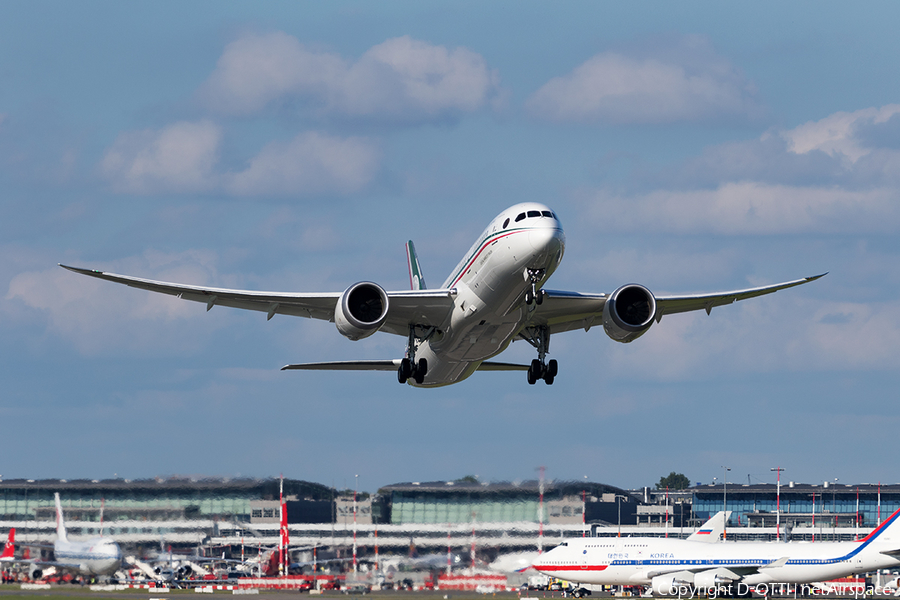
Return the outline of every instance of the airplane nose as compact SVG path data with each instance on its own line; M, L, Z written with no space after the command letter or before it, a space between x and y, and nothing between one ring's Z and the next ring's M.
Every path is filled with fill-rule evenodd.
M564 238L561 230L549 227L543 228L531 229L528 234L529 238L529 242L534 250L539 253L555 254L560 248L563 243Z

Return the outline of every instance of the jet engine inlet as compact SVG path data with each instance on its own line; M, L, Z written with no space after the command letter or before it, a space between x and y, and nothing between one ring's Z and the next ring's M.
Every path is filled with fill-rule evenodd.
M638 284L627 284L617 289L607 300L604 310L603 319L604 330L611 339L623 343L631 342L645 333L653 323L657 310L655 298L647 288Z
M352 340L359 340L370 336L380 329L387 317L389 306L389 301L386 291L377 284L370 282L359 282L346 289L338 300L335 310L335 323L339 333Z

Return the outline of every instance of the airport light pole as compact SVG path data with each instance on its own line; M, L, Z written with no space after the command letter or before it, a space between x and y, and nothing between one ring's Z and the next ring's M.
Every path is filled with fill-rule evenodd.
M621 537L621 505L620 501L626 498L621 495L616 495L617 508L618 516L618 528L617 537Z
M779 466L775 468L771 468L770 471L777 472L777 482L776 505L776 541L780 541L780 474L785 470Z
M816 497L816 493L811 493L812 499L812 541L815 542L815 515Z
M832 541L836 541L836 529L838 517L836 509L836 487L839 480L838 478L834 478L834 483L832 488L833 492L833 501L832 512L834 517L833 522L833 530Z
M584 474L585 486L583 487L582 498L582 529L583 537L586 537L586 517L585 513L586 507L586 488L588 476Z
M725 512L725 520L723 528L723 540L727 539L727 524L728 520L727 509L727 472L731 470L731 467L722 466L723 470L723 512Z
M353 519L354 517L353 526L353 573L357 574L357 510L358 480L358 473L355 477L354 503L353 504Z

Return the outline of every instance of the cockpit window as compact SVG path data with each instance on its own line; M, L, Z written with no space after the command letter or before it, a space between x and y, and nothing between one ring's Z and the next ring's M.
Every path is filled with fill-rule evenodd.
M551 211L547 210L541 212L542 216L550 218L554 218L553 214Z
M534 210L527 212L527 216L530 218L536 217L540 217L541 215L540 211Z
M505 229L509 224L510 219L508 217L504 222L502 228Z
M526 213L523 212L523 213L518 214L516 218L515 217L515 222L518 222L526 218Z

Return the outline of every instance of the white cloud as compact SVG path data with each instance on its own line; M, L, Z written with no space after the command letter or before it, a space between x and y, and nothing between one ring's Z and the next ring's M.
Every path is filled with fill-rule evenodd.
M606 230L623 231L663 231L681 233L754 234L774 234L808 232L834 233L860 231L896 232L900 223L900 206L897 189L888 188L850 190L832 186L796 186L750 182L726 182L711 190L692 190L682 191L660 190L625 197L605 189L588 192L584 202L585 208L598 226Z
M380 165L380 152L369 140L357 137L341 138L315 132L302 133L289 142L271 142L250 160L247 169L237 172L225 172L219 164L223 135L221 127L209 121L175 123L162 129L122 133L106 152L100 164L100 169L115 191L139 194L217 192L243 196L267 194L306 196L321 194L346 194L358 191L372 180Z
M755 234L810 233L896 233L900 224L900 104L840 113L787 130L772 130L754 140L721 144L707 148L703 153L655 173L640 172L631 189L613 191L607 188L582 190L578 193L597 227L618 231L663 231L684 233Z
M58 267L48 269L22 272L12 277L5 299L18 301L47 315L50 330L65 338L85 355L103 354L120 347L142 352L153 347L167 347L170 351L183 352L191 350L184 346L184 336L180 337L181 343L177 348L171 345L171 339L188 328L197 335L217 326L217 319L197 319L203 314L194 303L183 301L166 295L143 292L76 274ZM142 273L153 279L186 282L200 285L216 279L215 256L207 252L193 251L172 254L149 251L140 256L114 262L107 267L113 272ZM148 321L156 323L152 328L147 326ZM198 344L202 342L187 336Z
M106 152L100 164L101 171L116 191L138 194L169 191L184 192L199 192L211 190L215 185L214 167L218 160L222 134L221 127L209 121L178 122L159 130L150 129L120 134L111 147Z
M371 48L355 62L346 60L336 54L312 50L287 33L248 34L228 45L219 60L214 72L201 88L199 94L206 105L223 114L242 115L252 114L276 103L305 103L322 113L405 122L420 122L457 116L461 113L475 111L498 101L502 95L496 71L489 69L483 56L461 47L450 49L405 37L390 39Z
M692 37L684 39L676 52L660 52L658 56L637 57L615 52L605 52L592 57L568 74L548 81L528 99L526 106L534 115L554 121L624 123L666 123L684 121L700 121L734 116L747 117L759 111L752 85L726 60L716 55L704 39Z
M877 108L868 108L852 112L838 112L818 121L812 121L780 134L787 142L790 151L801 155L817 149L832 156L842 155L853 164L871 151L858 136L860 129L866 126L883 124L900 112L900 105L893 104Z
M735 305L715 308L709 318L704 312L666 316L640 339L624 347L618 345L610 351L608 371L624 378L645 377L662 380L686 380L702 378L712 374L732 373L892 371L900 368L900 315L893 303L833 302L804 296L814 293L812 289L792 289L764 298L747 300Z
M248 168L227 178L226 189L235 194L289 194L352 193L364 187L374 176L380 161L379 153L372 144L361 138L337 138L314 132L300 134L288 143L272 142L262 149L260 153L251 160Z

